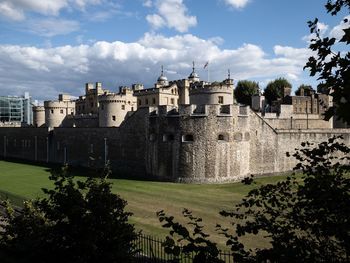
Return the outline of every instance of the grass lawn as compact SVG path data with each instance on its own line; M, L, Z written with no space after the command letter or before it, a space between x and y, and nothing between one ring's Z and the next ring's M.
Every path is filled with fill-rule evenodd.
M167 213L174 216L179 222L184 222L181 215L182 208L187 208L193 211L194 215L203 218L203 222L206 230L211 236L213 240L224 246L225 239L215 233L215 227L216 223L229 225L228 221L223 219L218 213L220 210L233 208L233 204L237 203L247 194L249 190L258 185L269 183L273 183L284 177L281 176L256 178L256 184L252 186L248 186L241 183L215 184L184 184L161 182L142 181L121 179L111 179L113 192L118 194L129 202L126 209L134 213L130 220L135 225L137 229L154 236L164 237L168 232L162 228L156 216L156 211L163 209ZM0 161L0 197L7 197L18 204L21 200L34 198L44 196L40 188L49 188L53 185L48 178L49 174L49 168L47 167ZM248 238L243 241L248 247L260 247L266 245L262 237Z

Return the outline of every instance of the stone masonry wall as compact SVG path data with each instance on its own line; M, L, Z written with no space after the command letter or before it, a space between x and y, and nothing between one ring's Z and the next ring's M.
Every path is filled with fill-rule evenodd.
M16 158L41 162L66 163L79 166L95 166L102 167L108 159L113 169L125 176L133 175L140 176L148 175L159 179L186 182L219 182L239 180L243 177L253 174L259 175L289 171L296 165L295 158L286 156L286 151L292 153L299 147L301 142L306 141L318 143L326 140L333 135L344 135L346 145L350 145L350 129L331 129L281 130L275 129L261 117L247 107L240 107L236 105L207 105L203 106L185 105L178 110L172 107L166 106L155 108L143 108L129 115L119 128L56 128L52 130L45 128L0 128L0 157L7 158Z
M60 163L66 163L77 166L82 166L87 167L91 166L98 167L103 167L105 161L109 160L113 169L121 173L125 176L131 175L142 176L146 175L145 164L145 115L144 110L140 110L128 117L128 122L118 128L56 128L50 131L46 128L0 128L0 146L2 150L0 153L0 157L7 158L14 158L45 162Z

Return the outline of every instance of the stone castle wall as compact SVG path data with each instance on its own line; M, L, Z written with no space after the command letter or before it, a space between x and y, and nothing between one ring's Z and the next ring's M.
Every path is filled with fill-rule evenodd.
M0 156L4 158L12 158L23 159L32 161L58 163L67 163L71 165L89 167L102 167L107 159L114 170L127 175L143 176L146 174L145 163L145 140L144 136L145 124L144 118L145 114L143 110L140 110L128 117L128 122L118 128L56 128L52 130L45 128L0 128Z
M125 175L152 176L160 179L187 182L218 182L238 180L251 174L263 174L290 171L296 163L293 157L286 158L286 152L294 152L295 148L299 148L302 141L308 141L317 143L325 140L333 135L342 134L346 143L350 145L350 129L329 129L285 130L275 129L261 117L247 107L242 107L235 105L184 105L179 108L168 106L142 108L128 115L126 120L117 128L56 128L52 130L45 128L0 128L0 156L6 158L10 157L43 162L66 163L79 166L97 166L102 167L108 159L113 169Z

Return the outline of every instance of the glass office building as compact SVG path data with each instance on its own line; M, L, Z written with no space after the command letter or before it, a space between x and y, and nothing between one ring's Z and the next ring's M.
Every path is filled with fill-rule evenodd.
M23 97L9 96L0 96L0 122L3 124L14 124L19 123L23 125L32 125L32 105L31 98L27 92Z

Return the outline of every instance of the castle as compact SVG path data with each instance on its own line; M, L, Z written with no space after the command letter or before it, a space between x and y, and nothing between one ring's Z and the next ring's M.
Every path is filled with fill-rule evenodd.
M322 94L301 94L297 96L290 96L291 90L285 89L284 98L273 103L268 110L263 96L258 94L252 98L252 107L235 103L233 95L234 85L229 73L227 78L221 82L211 82L201 81L193 66L192 72L187 79L168 81L162 69L161 74L153 88L146 89L140 84L135 84L130 87L121 87L117 94L103 88L101 83L86 84L85 95L73 100L67 95L61 93L57 101L45 101L43 106L37 106L33 108L34 127L0 127L0 156L4 158L17 158L40 162L65 163L78 166L105 165L108 161L113 170L126 175L131 175L183 182L214 182L235 181L251 174L260 175L290 171L296 164L295 159L286 157L286 152L292 152L299 147L302 141L321 142L334 135L343 135L345 143L350 145L350 130L334 128L332 120L326 121L322 119L323 108L332 104L330 97Z

